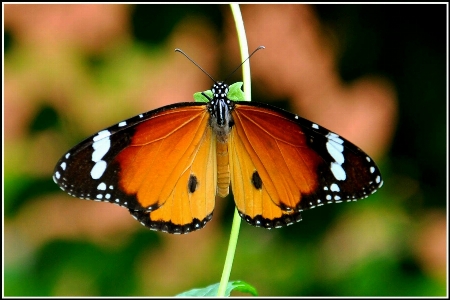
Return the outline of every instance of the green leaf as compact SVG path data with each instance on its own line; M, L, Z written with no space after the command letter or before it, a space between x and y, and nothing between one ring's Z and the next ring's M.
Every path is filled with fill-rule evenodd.
M203 92L198 92L193 95L195 102L209 102L208 98L205 97L202 93L206 94L211 99L213 98L213 94L211 90L207 90Z
M237 82L229 86L229 91L227 95L228 99L232 100L233 101L244 101L245 99L242 89L243 82ZM206 98L202 93L206 94L211 100L213 98L213 94L211 90L207 90L203 92L198 92L193 95L195 102L209 102L208 98Z
M232 290L235 290L244 293L248 293L254 295L252 296L257 296L258 294L256 288L249 284L243 281L232 281L234 282L230 282L229 284L231 283L233 287ZM227 293L228 291L228 286L227 288ZM241 84L242 86L242 83ZM231 290L230 291L231 293Z
M228 98L233 101L244 101L245 99L242 89L243 82L237 82L231 85L230 85L228 94L227 95Z
M219 283L216 283L207 287L198 289L194 289L175 295L178 297L199 296L197 297L208 296L214 297L217 296L219 285ZM230 296L232 290L239 291L239 292L252 294L253 296L257 296L257 292L255 288L247 283L242 281L233 281L228 283L226 289L225 296Z

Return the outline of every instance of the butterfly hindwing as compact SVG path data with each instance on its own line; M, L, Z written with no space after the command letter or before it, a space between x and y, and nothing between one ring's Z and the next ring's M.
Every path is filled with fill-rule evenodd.
M374 162L361 150L340 136L314 123L282 110L265 104L250 102L237 102L233 112L234 126L230 140L236 150L230 154L230 160L246 166L247 172L237 172L236 166L231 166L235 172L231 172L231 183L237 207L242 216L251 224L269 228L292 224L301 219L299 211L328 203L354 200L366 197L375 191L382 183L379 171ZM256 192L261 192L261 197L251 196ZM260 207L257 211L254 207Z
M241 216L249 223L255 226L261 226L267 228L280 227L300 220L300 214L293 210L288 211L280 209L280 203L275 203L269 192L276 191L272 181L266 180L268 174L265 169L260 160L255 160L251 158L256 156L244 134L242 137L236 131L232 131L229 138L230 150L230 169L232 189L236 206Z
M130 211L141 223L151 229L172 233L187 233L202 228L212 217L212 213L214 208L217 179L215 147L215 141L210 128L204 123L197 128L198 137L194 138L188 147L181 145L175 140L182 137L174 135L173 139L164 139L168 143L173 143L174 151L183 152L176 165L170 164L166 166L170 171L170 175L167 181L163 186L170 186L175 183L171 190L163 191L170 194L161 197L165 201L163 205L152 211ZM145 198L152 197L154 193L153 188L149 187L142 191L145 193ZM184 130L180 130L180 134L185 134L190 135ZM149 180L161 181L159 177Z
M62 157L55 168L54 177L55 182L72 196L99 201L106 201L126 207L142 223L147 226L156 226L158 230L173 232L201 228L211 218L215 197L215 143L208 125L209 115L204 104L190 103L179 103L148 112L127 120L103 130L79 144Z

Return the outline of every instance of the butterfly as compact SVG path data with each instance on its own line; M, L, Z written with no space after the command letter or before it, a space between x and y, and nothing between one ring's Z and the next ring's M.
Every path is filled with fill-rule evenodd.
M242 83L236 83L230 86L223 82L215 82L211 90L194 94L196 101L172 104L136 116L100 131L80 143L64 154L55 167L52 180L70 195L83 199L110 202L127 208L133 217L149 229L176 234L187 233L203 228L213 215L216 196L227 197L231 185L236 206L241 217L251 225L270 229L290 225L301 220L301 211L330 203L348 202L367 197L383 185L380 172L374 161L358 147L339 135L315 123L276 107L261 103L243 101Z

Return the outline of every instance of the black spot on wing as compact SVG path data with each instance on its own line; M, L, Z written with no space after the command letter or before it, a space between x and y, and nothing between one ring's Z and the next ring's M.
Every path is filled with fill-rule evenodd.
M198 181L196 176L192 174L191 174L189 178L188 185L188 189L190 193L194 193L198 185Z
M254 173L252 175L251 181L254 187L259 190L262 189L262 180L259 175L257 171L254 171Z

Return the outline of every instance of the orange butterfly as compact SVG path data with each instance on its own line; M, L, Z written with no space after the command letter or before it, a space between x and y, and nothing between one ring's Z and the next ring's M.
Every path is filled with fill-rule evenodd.
M67 193L78 198L109 202L126 207L135 218L150 229L171 233L188 233L202 228L212 217L216 195L223 197L228 196L230 183L239 215L252 225L270 229L289 225L301 220L300 211L329 203L348 202L367 197L383 185L380 172L373 160L355 145L324 127L281 109L261 103L241 101L241 82L230 86L222 82L216 82L210 91L196 94L197 102L177 103L144 113L107 128L86 139L68 152L60 159L55 168L53 179Z

